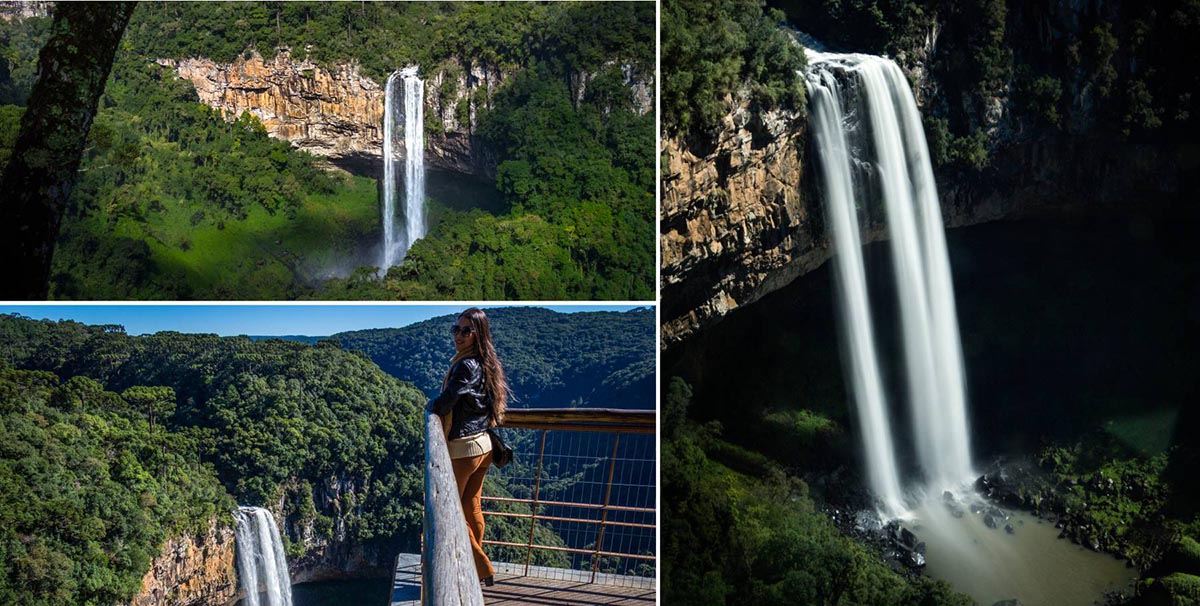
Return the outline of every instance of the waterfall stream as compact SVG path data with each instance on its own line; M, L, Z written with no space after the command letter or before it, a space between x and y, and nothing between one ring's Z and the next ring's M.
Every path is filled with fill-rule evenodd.
M907 391L917 456L928 489L938 495L942 489L956 489L973 479L960 339L941 215L929 155L915 100L902 71L889 59L871 55L822 53L809 50L807 79L813 115L814 142L821 171L829 234L834 247L841 331L852 395L862 431L869 479L885 517L895 517L904 510L889 418L874 340L858 224L859 210L884 208L897 288Z
M257 507L240 507L234 514L237 520L236 538L238 570L246 606L292 606L291 582L281 537L273 516L270 511ZM266 597L264 602L260 593L260 586Z
M384 273L403 258L414 242L426 234L425 202L424 129L423 101L424 97L424 82L418 76L418 67L411 66L392 73L385 84L384 133L383 148L384 167L383 186L383 225L384 237L380 272ZM404 195L403 230L398 230L397 217L399 163L395 149L396 125L402 128L404 141ZM397 103L397 95L402 95L402 103Z

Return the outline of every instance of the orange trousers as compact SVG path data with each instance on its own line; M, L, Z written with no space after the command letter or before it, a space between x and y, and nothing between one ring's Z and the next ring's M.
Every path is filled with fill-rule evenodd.
M477 573L480 579L494 575L494 569L488 557L484 552L482 543L485 525L481 502L483 483L492 459L492 452L479 456L451 460L471 543Z

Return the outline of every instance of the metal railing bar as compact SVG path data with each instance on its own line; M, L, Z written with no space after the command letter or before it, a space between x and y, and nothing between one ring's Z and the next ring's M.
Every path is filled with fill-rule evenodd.
M603 551L597 551L593 549L586 549L552 546L547 546L535 545L534 549L585 554L594 554L602 556L647 560L655 560L656 556L652 555L634 554ZM482 544L511 547L527 547L523 543L488 540L484 540Z
M609 520L605 521L592 519L560 517L543 515L537 517L538 520L546 520L564 522L573 522L593 524L601 524L611 526L651 529L655 528L654 524L623 522ZM523 519L530 519L534 517L532 514L517 513L485 511L484 515Z
M613 442L613 447L608 477L608 481L601 518L596 546L596 555L593 559L591 583L595 581L595 576L597 572L599 563L599 555L602 548L605 528L605 522L609 511L608 507L610 502L612 483L614 473L617 459L617 454L620 434L615 434Z
M531 564L533 539L536 525L536 516L544 458L546 439L546 430L542 430L541 435L541 443L538 462L538 469L536 477L533 497L531 505L530 526L525 571L527 576Z
M504 428L543 430L564 430L584 432L612 433L653 434L657 430L653 427L647 427L639 425L623 425L611 424L607 425L574 423L556 423L513 421L505 420Z
M578 503L542 500L537 504L546 505L583 508L586 509L602 509L606 507L601 504ZM485 496L481 499L490 501L531 504L533 499L524 499L508 497ZM611 505L606 508L611 511L622 511L648 513L655 513L654 508L646 508Z

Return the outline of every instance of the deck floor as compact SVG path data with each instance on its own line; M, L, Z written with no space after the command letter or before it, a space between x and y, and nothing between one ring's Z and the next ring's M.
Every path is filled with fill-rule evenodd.
M596 582L589 582L591 574L575 571L531 566L527 575L524 567L496 562L496 585L484 589L484 600L487 605L508 606L527 604L538 606L570 606L593 605L650 606L655 603L656 591L653 579L603 574L597 575ZM398 559L390 606L419 606L420 586L420 557L405 553Z

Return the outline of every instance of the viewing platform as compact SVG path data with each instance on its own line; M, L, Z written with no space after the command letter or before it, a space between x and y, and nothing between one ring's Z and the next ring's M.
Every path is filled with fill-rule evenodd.
M526 604L545 606L573 606L586 604L632 606L650 606L655 603L656 591L654 578L599 573L594 582L589 582L590 572L535 566L525 575L524 565L494 562L496 581L495 586L482 588L484 604L511 606ZM421 587L420 554L402 554L398 559L391 594L390 606L419 606Z
M486 526L484 544L496 570L495 586L485 588L478 582L440 417L429 413L426 420L425 514L422 553L397 556L390 605L434 605L533 604L542 606L596 604L651 605L656 601L655 412L651 410L575 409L509 409L503 426L505 441L514 449L514 462L503 469L490 468L483 496Z

